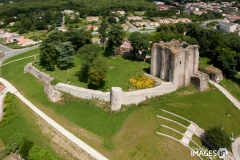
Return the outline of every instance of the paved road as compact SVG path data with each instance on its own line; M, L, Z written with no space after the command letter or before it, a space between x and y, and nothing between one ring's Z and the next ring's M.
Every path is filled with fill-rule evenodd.
M39 45L34 46L26 48L20 49L12 49L5 46L1 44L0 45L0 50L4 51L6 55L4 57L0 58L0 64L6 59L19 54L23 53L27 51L32 50L39 47Z
M239 137L236 139L235 140L232 144L232 150L235 160L240 160L240 137Z
M99 160L106 160L108 159L101 154L95 150L79 139L56 122L45 114L35 106L22 95L17 91L17 89L6 80L2 78L0 78L0 82L4 84L6 86L7 90L13 94L14 94L27 105L37 114L53 127L59 131L61 133L67 138L84 150L88 153L93 157Z
M210 80L209 81L209 82L219 89L234 105L240 110L240 102L233 96L223 87L220 85Z
M212 20L204 21L205 22L201 25L204 27L209 23L215 21L219 21L223 19L214 19L216 20Z

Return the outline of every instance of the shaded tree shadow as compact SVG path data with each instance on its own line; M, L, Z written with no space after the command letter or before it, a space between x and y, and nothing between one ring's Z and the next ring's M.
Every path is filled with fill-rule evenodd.
M150 74L150 67L146 68L142 68L144 69L142 70L148 74Z

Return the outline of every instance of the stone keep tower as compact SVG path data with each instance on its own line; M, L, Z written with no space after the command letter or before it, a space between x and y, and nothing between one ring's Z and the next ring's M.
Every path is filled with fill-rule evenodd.
M158 45L157 43L153 44L151 54L151 65L150 74L160 77L161 79L165 79L173 83L176 88L189 85L190 83L190 77L198 73L199 57L198 45L190 45L185 42L181 42L180 40L173 40L169 42L160 42Z

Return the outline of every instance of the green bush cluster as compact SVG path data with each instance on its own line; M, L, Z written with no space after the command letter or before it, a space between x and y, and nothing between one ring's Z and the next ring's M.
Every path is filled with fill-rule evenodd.
M23 134L19 133L15 133L12 137L9 138L9 141L6 147L5 152L3 156L7 156L8 155L12 152L17 152L23 159L28 160L41 160L45 159L50 160L56 160L48 150L45 150L35 145L34 144L31 140L27 140Z
M5 126L12 122L14 118L14 112L13 108L14 104L14 98L12 94L8 92L5 97L4 100L3 115L2 120L0 122L0 128Z

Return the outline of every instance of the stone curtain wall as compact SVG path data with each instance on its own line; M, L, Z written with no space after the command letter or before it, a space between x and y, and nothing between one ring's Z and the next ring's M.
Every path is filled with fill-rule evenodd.
M124 105L137 104L149 98L169 93L175 91L176 89L172 83L168 82L164 82L157 78L151 75L145 75L147 76L154 79L157 85L157 86L153 88L138 90L129 92L125 92L121 90L123 89L119 87L112 87L112 88L111 92L105 92L88 89L70 85L69 84L59 83L55 85L56 86L50 84L51 82L54 78L49 75L45 73L40 71L30 63L24 67L24 72L26 73L30 73L38 79L43 82L44 82L44 91L51 101L55 102L59 100L61 95L59 91L68 93L74 96L85 99L91 99L96 98L100 100L106 101L111 103L111 109L116 111L117 110L121 109L121 105L124 104Z
M62 83L59 83L54 86L54 89L56 89L60 91L65 92L77 97L85 99L91 99L96 98L100 100L109 101L110 103L110 92L105 92L94 90L83 88Z
M24 73L30 73L35 77L44 83L44 90L45 94L49 97L51 101L56 102L60 100L60 96L61 96L60 92L56 90L54 90L53 85L49 84L54 80L54 78L47 74L38 70L37 68L32 65L32 63L27 64L24 68Z

